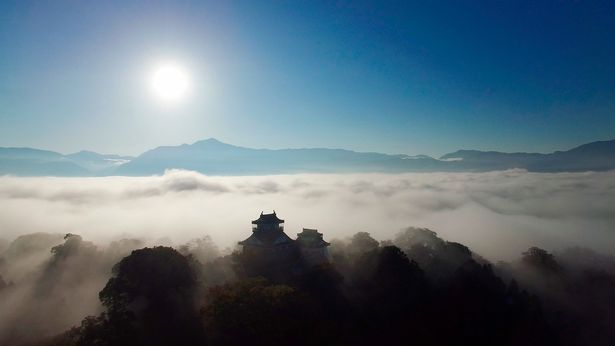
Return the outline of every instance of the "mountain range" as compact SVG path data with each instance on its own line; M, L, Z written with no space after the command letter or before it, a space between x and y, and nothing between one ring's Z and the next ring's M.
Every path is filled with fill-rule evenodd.
M0 147L0 175L35 176L90 176L113 175L115 170L118 166L134 159L135 158L130 156L110 155L101 154L90 151L81 151L73 154L65 155L52 151L29 148L6 148Z
M211 138L190 144L175 146L162 146L145 152L137 157L99 154L91 151L81 151L77 153L66 155L51 151L28 148L0 148L0 174L23 176L107 176L111 175L142 176L162 174L167 169L181 169L192 170L211 175L246 175L312 173L389 172L478 172L518 168L536 172L558 172L603 171L615 169L615 140L588 143L566 151L558 151L546 154L536 153L506 153L493 151L461 150L435 158L425 155L410 156L401 154L395 155L370 152L358 152L340 149L313 148L305 149L256 149L234 146Z

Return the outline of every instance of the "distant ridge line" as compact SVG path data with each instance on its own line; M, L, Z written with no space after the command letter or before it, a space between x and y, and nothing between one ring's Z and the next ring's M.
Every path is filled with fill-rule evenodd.
M460 150L435 158L425 155L385 154L374 152L360 152L344 149L314 148L282 149L256 149L231 145L212 138L175 146L160 146L147 151L136 157L102 154L85 150L66 155L51 151L32 148L0 148L0 174L23 176L102 176L117 175L140 176L163 174L166 169L183 169L217 175L254 175L308 173L338 173L373 172L393 173L412 172L479 172L519 168L535 172L561 172L606 171L615 169L615 140L599 141L584 144L566 151L556 151L548 154L519 152L509 153L494 151Z

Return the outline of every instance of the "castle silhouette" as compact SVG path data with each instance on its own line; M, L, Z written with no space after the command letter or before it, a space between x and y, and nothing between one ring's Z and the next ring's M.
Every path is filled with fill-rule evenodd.
M317 265L329 262L329 253L327 248L330 244L323 240L323 234L314 229L303 228L302 232L297 234L297 240L291 239L284 231L284 220L277 217L275 211L270 214L265 214L261 212L260 217L252 222L252 234L246 239L237 243L243 246L243 254L250 257L269 261L283 261L294 260L297 256L308 265Z

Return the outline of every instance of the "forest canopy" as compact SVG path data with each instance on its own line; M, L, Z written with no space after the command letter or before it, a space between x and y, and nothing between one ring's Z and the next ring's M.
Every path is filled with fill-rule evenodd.
M177 246L149 244L143 239L124 239L101 247L75 234L60 235L40 233L18 237L6 246L0 264L0 344L23 345L189 345L218 344L233 345L334 344L411 343L419 345L494 345L586 345L608 345L613 336L615 285L615 259L587 249L573 248L555 253L536 247L529 248L514 261L491 263L462 244L445 240L429 229L409 227L401 231L392 239L378 241L365 231L347 238L330 240L329 262L312 265L298 259L291 264L270 262L259 272L258 264L239 249L222 253L209 237L205 236Z

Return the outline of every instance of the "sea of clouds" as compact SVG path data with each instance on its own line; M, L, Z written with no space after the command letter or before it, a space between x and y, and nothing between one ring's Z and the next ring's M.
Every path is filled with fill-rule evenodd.
M559 173L555 174L537 173L516 170L482 173L342 174L309 174L235 177L214 177L188 171L170 170L161 176L133 177L62 178L54 177L0 177L0 238L10 240L19 235L33 232L76 233L88 240L106 242L129 237L136 237L180 244L193 238L208 235L222 248L235 248L236 242L250 236L251 222L262 212L275 210L280 218L285 219L285 231L293 238L303 227L320 229L327 239L346 237L358 231L368 231L379 241L390 238L401 229L408 226L428 227L447 240L461 242L491 260L517 258L521 252L534 245L554 250L572 246L583 246L611 255L615 255L615 172Z

